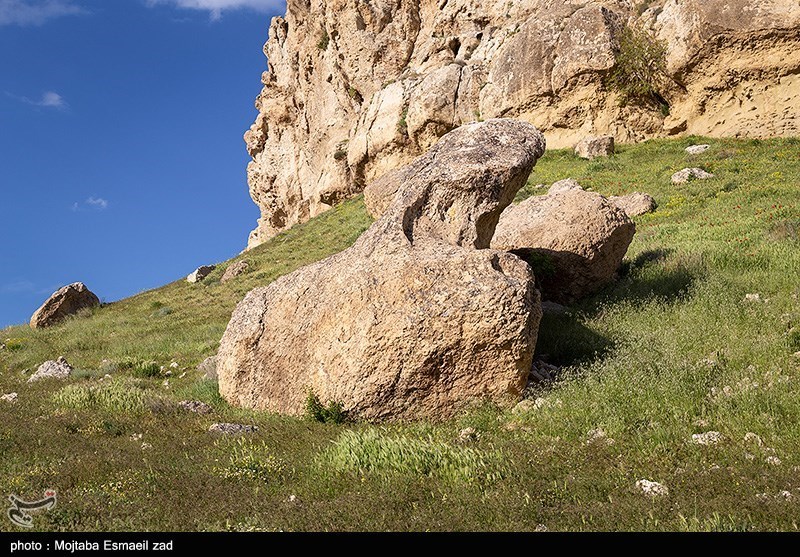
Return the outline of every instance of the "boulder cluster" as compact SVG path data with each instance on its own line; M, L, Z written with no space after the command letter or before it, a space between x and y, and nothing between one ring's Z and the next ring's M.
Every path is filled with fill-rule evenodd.
M456 128L410 164L389 172L366 189L367 207L377 220L350 248L324 260L302 268L248 294L236 309L221 342L216 364L221 395L234 405L294 415L303 415L310 394L325 403L337 402L354 418L375 421L447 418L470 401L487 400L510 407L519 401L530 375L542 312L542 297L567 303L592 292L614 277L636 229L631 219L615 202L583 189L574 181L556 184L548 194L510 205L546 146L543 135L531 125L517 120L495 119Z

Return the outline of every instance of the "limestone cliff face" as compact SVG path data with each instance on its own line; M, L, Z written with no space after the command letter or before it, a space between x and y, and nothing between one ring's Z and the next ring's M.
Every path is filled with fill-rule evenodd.
M255 104L260 115L244 137L253 160L247 168L251 194L263 214L249 240L252 248L280 231L312 217L364 189L366 183L422 153L446 132L467 122L498 117L526 119L545 132L549 147L570 146L587 134L612 134L620 142L684 133L757 137L800 133L800 3L796 0L604 0L519 0L504 2L473 0L288 0L286 16L273 19L265 49L269 67L262 77L264 87ZM627 25L643 26L668 43L669 83L665 95L672 109L667 117L654 109L620 105L618 95L603 84L614 64L621 30Z

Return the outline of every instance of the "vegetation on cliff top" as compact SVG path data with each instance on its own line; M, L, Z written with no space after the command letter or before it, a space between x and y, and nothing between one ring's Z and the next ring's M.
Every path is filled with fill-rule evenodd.
M55 328L35 331L19 326L0 331L0 373L0 393L19 392L17 403L0 401L0 491L30 498L51 487L58 491L58 506L34 517L35 528L46 530L408 530L531 530L543 525L552 530L708 530L795 529L800 495L800 358L800 278L800 141L794 139L761 141L709 140L711 150L693 157L682 151L698 137L620 146L615 157L584 162L567 151L547 152L518 198L541 192L534 185L569 177L607 196L645 190L658 200L659 210L636 219L638 230L618 282L559 316L545 316L537 351L564 368L559 382L539 388L537 408L515 414L482 405L445 424L372 425L323 423L230 408L194 367L215 351L234 306L250 289L348 246L370 224L360 200L353 200L237 258L250 260L252 271L229 283L219 283L225 263L199 286L180 281L89 312ZM69 381L27 384L23 371L62 355L79 369ZM206 431L214 421L258 424L259 432L242 437L214 436ZM715 179L671 187L670 174L687 166L699 166L716 174ZM186 399L203 400L216 410L211 416L178 411L175 402ZM668 496L647 498L635 486L643 478L667 485ZM699 445L692 435L720 431L718 444ZM459 432L470 426L476 433L460 443Z

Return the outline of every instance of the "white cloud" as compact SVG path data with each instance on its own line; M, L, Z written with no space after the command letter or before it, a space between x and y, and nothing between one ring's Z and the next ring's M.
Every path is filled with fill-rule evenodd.
M89 197L86 201L86 204L96 209L100 210L104 210L108 208L108 201L102 198Z
M82 203L76 202L69 208L73 212L78 212L88 210L102 211L107 209L110 203L105 199L91 196Z
M17 25L21 26L32 25L40 25L52 19L64 16L85 13L84 9L75 4L73 0L0 0L0 25Z
M47 108L64 109L68 108L68 105L61 95L52 91L47 91L42 94L40 98L36 99L32 99L24 96L18 96L6 91L7 96L21 102L34 106Z
M147 0L147 4L151 6L158 4L171 4L181 8L208 11L213 20L217 20L221 18L224 11L245 8L263 12L270 11L279 11L283 14L286 5L285 0Z

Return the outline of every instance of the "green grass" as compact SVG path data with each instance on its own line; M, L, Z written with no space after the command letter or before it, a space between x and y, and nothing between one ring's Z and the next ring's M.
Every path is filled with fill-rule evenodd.
M607 196L643 190L655 196L660 209L637 219L637 233L616 282L562 315L544 316L537 351L565 368L559 381L534 393L545 401L534 410L516 414L481 405L447 423L379 426L314 422L232 408L220 398L215 382L202 379L194 366L215 352L233 308L248 290L349 246L370 223L360 200L353 200L229 262L221 263L205 283L190 285L183 280L98 309L47 331L15 326L0 332L0 392L19 392L17 404L0 403L0 493L34 497L50 486L59 492L57 508L34 517L36 530L531 530L542 524L551 530L796 530L800 499L800 377L800 263L800 141L793 139L758 141L690 138L619 146L617 155L607 160L583 161L567 151L548 151L517 198L540 193L532 186L570 177ZM24 371L63 354L79 371L70 380L27 384ZM670 174L687 166L705 167L717 177L679 187L670 185ZM226 421L258 425L260 431L242 438L208 434L210 424ZM670 488L667 498L646 498L633 487L638 479L657 480ZM218 280L228 264L242 259L250 261L252 271L223 286ZM175 401L199 399L215 408L211 416L177 411ZM709 447L691 443L692 433L721 431L723 442ZM458 443L459 430L473 426L481 435L470 444ZM711 143L709 152L688 156L683 147L696 142ZM590 431L600 428L614 441L590 440ZM761 301L744 302L745 294L759 293Z

